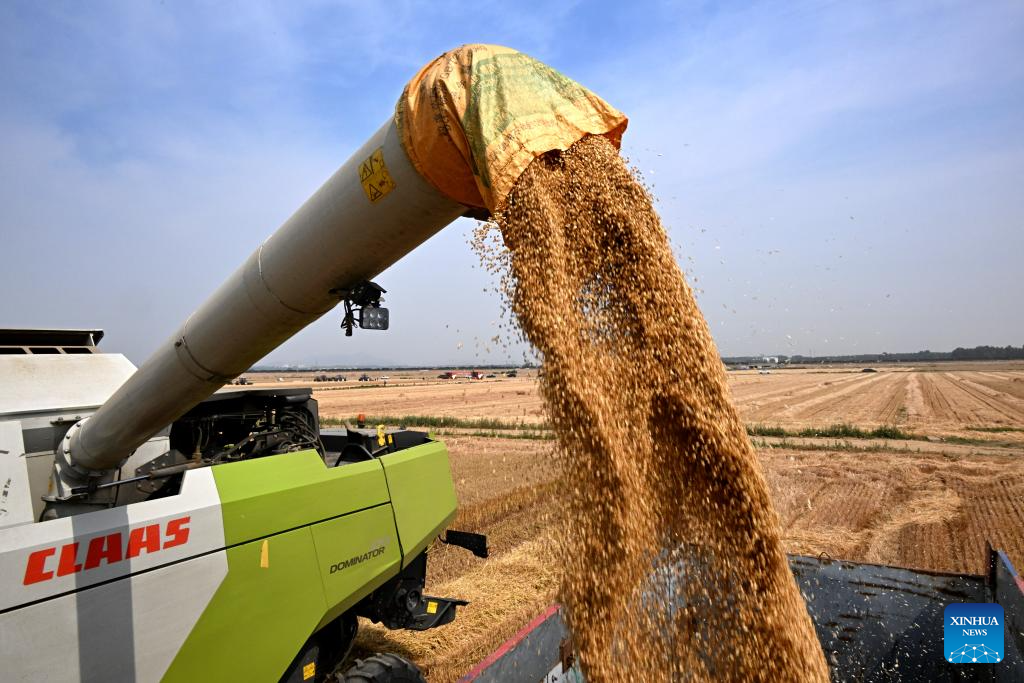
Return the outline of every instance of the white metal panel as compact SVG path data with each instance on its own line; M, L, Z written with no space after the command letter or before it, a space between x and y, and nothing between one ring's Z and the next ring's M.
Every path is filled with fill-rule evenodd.
M181 560L224 547L223 519L212 468L202 468L186 472L178 495L31 524L0 529L0 610L8 609ZM159 543L156 548L144 548L135 553L128 551L133 533L138 535L142 528L157 527L153 534L140 537ZM99 554L117 544L118 549L100 559ZM92 550L98 560L91 567L88 559ZM7 653L0 650L0 662L6 661ZM177 542L167 543L172 533Z
M24 450L20 421L10 421L0 422L0 528L33 522L34 518L29 478Z
M22 413L65 408L96 407L105 402L135 371L134 365L121 354L43 354L39 355L0 355L0 414Z
M161 680L228 572L226 552L220 551L22 608L0 615L0 653L4 681L63 681L74 683L119 681L156 682Z

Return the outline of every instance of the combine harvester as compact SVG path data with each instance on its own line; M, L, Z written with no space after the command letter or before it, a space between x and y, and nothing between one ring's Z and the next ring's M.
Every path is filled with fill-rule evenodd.
M421 433L389 429L320 431L316 402L308 389L218 391L303 328L342 303L342 328L388 329L389 317L373 278L460 215L486 216L537 154L568 147L587 134L621 135L626 118L585 89L537 61L507 48L476 45L449 52L430 63L408 84L392 117L293 215L137 370L122 355L97 352L100 330L4 330L0 336L0 663L3 681L196 681L422 681L414 666L394 655L376 655L339 674L362 616L393 629L423 630L449 624L462 600L423 596L428 546L453 520L457 505L445 446ZM486 538L448 530L443 539L486 557ZM453 123L438 119L440 101L452 106Z
M390 119L137 370L121 355L98 352L99 330L7 330L0 332L0 659L3 681L422 681L414 666L393 654L374 655L340 672L362 616L393 629L427 630L453 622L462 600L423 595L428 546L453 520L457 505L445 446L418 432L382 428L322 430L310 389L221 389L305 326L343 304L342 328L388 329L389 317L373 278L460 215L482 216L495 207L535 155L568 147L588 133L620 140L626 118L582 87L523 54L492 46L467 46L437 58L410 82ZM916 620L926 632L920 609L938 600L996 600L1004 603L1019 636L1022 603L1006 562L994 562L992 577L946 577L797 558L794 563L838 673L866 671L860 661L902 665L926 657L926 640L885 639ZM514 645L479 666L475 680L538 681L568 665L572 655L555 609ZM448 530L443 539L486 557L486 538ZM932 662L922 672L946 669Z

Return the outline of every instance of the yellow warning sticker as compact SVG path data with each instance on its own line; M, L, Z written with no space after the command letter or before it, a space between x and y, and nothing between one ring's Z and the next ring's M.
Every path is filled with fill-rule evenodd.
M384 161L383 148L378 148L374 153L360 164L359 169L360 181L366 195L371 203L375 203L395 189L396 185L389 173Z
M303 680L308 680L314 677L316 672L315 662L312 662L303 666Z
M434 601L428 601L426 611L429 614L435 614L437 610L438 603Z
M382 447L386 444L385 437L385 425L381 424L377 426L377 436L378 446Z
M269 545L268 540L265 539L262 544L260 558L260 567L264 569L269 567Z

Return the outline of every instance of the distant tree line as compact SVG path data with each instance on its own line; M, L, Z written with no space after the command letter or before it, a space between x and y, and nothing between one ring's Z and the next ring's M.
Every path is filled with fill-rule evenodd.
M795 355L787 357L780 355L780 362L799 363L845 362L852 363L915 362L973 360L1024 360L1024 345L1017 347L1011 346L999 347L984 345L971 348L958 347L950 352L936 352L928 350L912 352L846 355L812 356ZM754 356L740 359L722 359L726 362L757 362Z
M952 351L951 356L952 360L1009 360L1024 359L1024 344L1020 348L1011 346L1001 347L987 346L978 346L970 349L959 347Z

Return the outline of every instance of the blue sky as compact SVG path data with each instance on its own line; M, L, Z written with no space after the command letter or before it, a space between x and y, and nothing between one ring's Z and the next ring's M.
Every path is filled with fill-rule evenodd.
M0 276L0 320L4 326L103 327L106 347L139 362L386 119L408 77L437 54L465 42L497 43L520 49L585 84L632 117L623 151L653 185L676 252L695 289L722 353L849 353L950 348L978 344L1024 344L1021 265L1024 248L1024 7L1020 2L551 3L463 2L3 3L0 7L0 226L4 256ZM344 338L332 313L297 336L266 359L276 363L473 363L502 360L506 352L488 348L501 308L465 240L473 222L456 222L377 279L390 293L393 330Z

